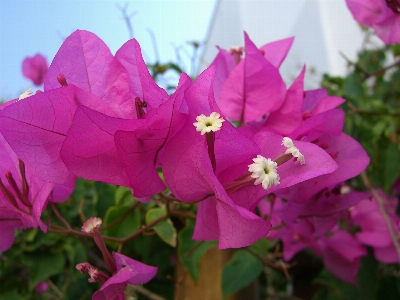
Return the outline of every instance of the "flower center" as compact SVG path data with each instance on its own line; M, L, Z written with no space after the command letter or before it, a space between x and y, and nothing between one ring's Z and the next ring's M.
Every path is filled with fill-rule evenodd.
M222 122L226 121L224 119L220 117L220 114L216 112L212 112L209 117L202 114L196 117L196 122L192 124L196 127L196 131L201 132L201 135L205 135L204 134L212 131L215 132L221 129L222 125Z
M277 167L278 167L277 163L273 161L269 158L268 159L258 154L257 157L253 159L253 164L249 165L249 172L252 172L251 177L256 179L254 185L262 184L262 187L266 190L270 189L274 185L279 185L279 175L277 172Z

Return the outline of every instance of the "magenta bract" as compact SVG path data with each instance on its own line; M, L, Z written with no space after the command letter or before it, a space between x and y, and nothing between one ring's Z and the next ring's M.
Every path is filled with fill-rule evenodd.
M22 67L22 72L24 76L25 77L31 80L35 85L39 86L43 84L46 74L48 70L48 65L46 57L40 54L36 54L35 56L31 57L27 57L23 60Z
M400 3L397 1L373 0L346 0L346 3L356 21L363 25L372 27L377 35L385 44L400 43ZM391 2L391 5L388 3Z

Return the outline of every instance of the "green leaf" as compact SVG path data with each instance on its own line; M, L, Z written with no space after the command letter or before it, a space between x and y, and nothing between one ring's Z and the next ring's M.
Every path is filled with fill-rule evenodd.
M364 97L364 90L362 86L357 79L355 74L350 74L345 78L343 86L344 91L345 95L354 99L359 99Z
M119 238L123 238L137 231L140 227L141 221L141 217L140 212L136 209L128 212L131 206L111 206L107 211L104 218L104 226L108 225L119 219L121 220L112 226L104 230L105 235L114 237ZM108 243L116 247L118 245L115 243L110 243L112 242Z
M358 299L366 300L370 299L372 300L376 299L376 294L378 287L378 261L374 257L372 253L368 253L370 254L362 258L360 269L357 275L357 280L359 284L358 295Z
M116 187L117 186L108 184L101 182L95 182L95 186L98 198L96 207L97 211L97 216L101 218L104 218L105 214L109 207L115 204Z
M223 294L225 298L229 295L236 292L250 284L253 280L259 276L263 268L262 262L248 252L244 250L238 250L234 255L230 261L224 266L222 276L222 286Z
M185 267L193 281L197 282L199 277L200 271L200 267L199 263L203 257L209 249L216 246L218 242L200 242L192 240L194 229L194 222L191 220L187 220L187 226L179 232L178 237L178 252L179 258Z
M135 201L135 200L129 188L123 186L119 186L116 190L115 200L115 204L118 205L132 205Z
M22 257L22 262L28 267L29 271L30 278L29 283L29 289L31 290L40 282L46 280L53 275L58 274L62 272L65 264L65 257L62 253L52 254L49 255L48 253L39 252L39 253L24 254Z
M398 56L400 56L400 44L393 44L391 45L392 49L392 52L395 57Z
M8 292L4 294L0 295L0 300L24 300L25 298L23 296L19 295L17 291L13 290L13 291Z
M381 279L379 283L379 289L377 295L377 299L380 300L395 300L400 299L400 292L399 288L400 284L398 279L394 276L389 276L391 277L386 277Z
M161 221L156 224L152 228L164 242L174 247L176 246L176 242L177 236L176 230L171 220L169 218ZM147 225L151 223L157 219L162 217L166 215L166 207L156 207L158 208L153 208L149 210L146 214L146 223Z
M380 148L378 161L380 162L378 167L380 175L379 178L381 180L381 184L383 188L386 192L390 191L392 186L395 181L400 175L400 168L398 167L400 164L400 154L399 150L396 145L387 140L383 140L379 145Z

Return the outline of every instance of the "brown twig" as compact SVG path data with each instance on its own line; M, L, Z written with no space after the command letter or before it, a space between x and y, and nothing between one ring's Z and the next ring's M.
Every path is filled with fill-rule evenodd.
M368 115L375 115L379 116L381 115L396 116L400 116L400 111L392 112L373 111L363 110L357 109L352 103L348 102L347 104L350 108L351 109L351 113L363 114Z
M101 227L100 229L102 230L107 229L117 224L121 221L131 212L141 203L139 202L137 202L133 204L127 211L122 214L116 219L110 223L106 225Z
M135 285L131 285L128 287L143 295L152 300L165 300L167 299L147 289L142 286L138 285L134 286Z

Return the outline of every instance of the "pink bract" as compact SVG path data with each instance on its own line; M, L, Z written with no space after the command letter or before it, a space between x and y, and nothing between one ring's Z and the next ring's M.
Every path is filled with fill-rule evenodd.
M10 191L14 200L14 204L9 200L4 193L0 190L0 228L1 232L0 239L0 251L5 251L14 243L14 229L35 228L40 227L42 231L46 231L48 227L39 219L47 204L54 185L43 181L39 179L27 169L25 169L26 180L29 186L29 192L24 203L20 198L4 176L7 172L12 175L19 189L22 191L21 174L18 159L16 155L4 139L0 133L0 178L5 188Z
M222 111L228 118L246 123L253 121L261 117L265 114L276 110L282 105L285 96L286 88L278 69L268 61L245 33L245 48L246 56L232 71L222 87L219 96L219 104Z
M346 0L347 5L356 21L363 25L372 27L377 35L385 44L400 43L400 2L394 0L390 6L388 0Z
M137 285L144 284L148 282L156 275L158 268L144 264L140 262L118 253L113 252L113 257L116 263L117 268L117 272L105 282L99 290L93 294L92 299L95 300L124 299L125 299L123 291L128 284Z
M110 106L117 116L124 118L132 118L135 114L135 107L129 92L128 74L122 65L111 53L109 49L103 41L94 34L90 32L81 30L77 30L66 39L55 56L49 68L44 84L44 90L47 91L61 87L56 77L60 74L64 75L68 84L72 84L80 88L97 96Z
M25 77L31 80L35 85L39 86L43 84L46 74L48 70L48 65L46 57L40 54L36 54L35 56L31 57L27 57L23 60L22 67L22 72L24 76Z

